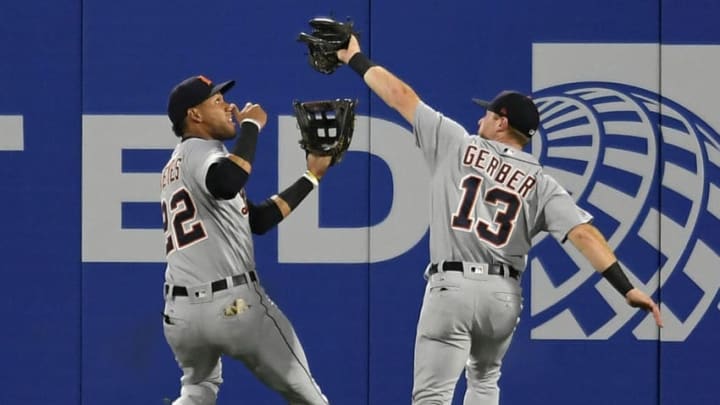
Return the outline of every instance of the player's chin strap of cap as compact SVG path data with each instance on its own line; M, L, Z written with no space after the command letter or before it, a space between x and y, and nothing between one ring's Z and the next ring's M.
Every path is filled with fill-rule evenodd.
M516 280L520 280L520 272L511 266L504 264L497 264L481 263L454 261L445 261L438 263L432 263L428 266L427 273L430 276L441 271L446 271L467 272L475 274L484 274L505 276L505 275Z

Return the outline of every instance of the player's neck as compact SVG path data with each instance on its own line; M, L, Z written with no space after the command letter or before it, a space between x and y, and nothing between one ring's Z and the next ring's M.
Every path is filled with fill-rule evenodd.
M202 128L195 126L191 126L183 135L182 139L183 141L187 139L194 138L209 140L214 139L214 137Z
M509 134L505 133L501 134L503 135L498 136L495 140L500 143L504 144L502 145L508 146L514 149L521 150L523 149L523 144L519 142L516 138Z
M193 139L202 139L207 140L208 138L201 136L196 135L188 133L185 133L181 139L181 142L188 141L186 140Z

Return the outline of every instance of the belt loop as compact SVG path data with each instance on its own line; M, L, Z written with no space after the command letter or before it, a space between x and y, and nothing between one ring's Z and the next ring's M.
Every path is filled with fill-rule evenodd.
M430 276L430 271L433 265L433 263L431 262L429 262L425 269L423 273L423 277L425 280L429 280ZM436 264L435 264L436 266L438 265Z

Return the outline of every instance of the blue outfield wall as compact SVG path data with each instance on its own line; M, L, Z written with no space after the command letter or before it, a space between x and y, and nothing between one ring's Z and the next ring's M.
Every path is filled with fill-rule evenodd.
M26 1L0 7L0 75L5 78L0 100L0 208L5 214L0 271L5 280L0 300L4 322L0 351L4 364L0 382L0 404L160 404L178 394L180 373L164 340L161 325L163 265L158 173L176 141L164 114L168 92L175 83L193 74L239 82L228 96L237 103L260 102L271 117L260 138L257 162L247 187L251 200L261 200L288 184L305 170L291 101L352 96L360 100L355 137L346 159L328 173L321 188L276 230L255 239L258 270L267 290L293 323L303 343L317 381L335 405L410 403L414 334L424 287L422 272L427 262L427 173L406 124L345 67L329 77L310 69L303 47L294 40L311 16L331 14L354 19L366 53L410 83L425 101L474 132L481 112L469 101L473 97L491 97L506 87L532 93L541 110L542 128L529 147L595 218L636 283L661 302L666 326L658 335L647 316L625 307L620 297L571 250L546 237L537 238L522 282L526 304L501 377L502 404L686 405L719 403L720 391L713 377L720 354L716 337L720 322L720 140L716 98L720 65L720 3L713 1L534 1L445 3L425 0L413 2L299 2L83 1ZM238 362L226 361L219 403L282 404L278 396L261 385ZM460 380L453 404L460 404L465 384Z

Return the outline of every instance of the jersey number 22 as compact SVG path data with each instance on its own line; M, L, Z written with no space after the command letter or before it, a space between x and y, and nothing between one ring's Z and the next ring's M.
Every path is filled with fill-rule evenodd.
M169 203L162 199L161 203L163 222L163 227L166 238L166 255L168 255L176 249L181 249L191 244L206 238L207 234L201 221L196 219L196 207L188 191L183 188L181 188L174 192Z

